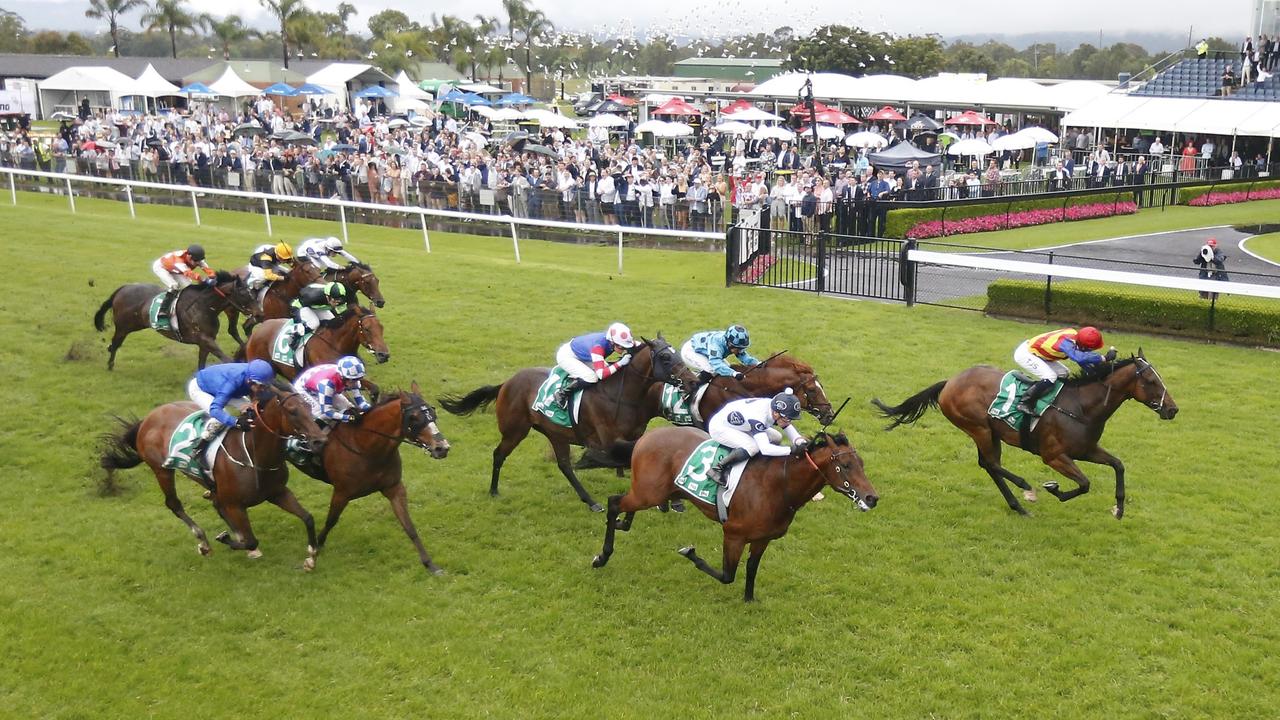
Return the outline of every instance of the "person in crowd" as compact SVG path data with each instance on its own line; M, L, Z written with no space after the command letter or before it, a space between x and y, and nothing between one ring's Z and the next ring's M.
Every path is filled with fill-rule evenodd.
M726 484L724 472L738 462L745 461L758 454L770 457L788 456L793 450L803 450L808 443L793 425L801 411L799 400L789 389L770 398L746 398L729 402L712 416L708 424L708 432L713 440L733 450L708 470L706 477L722 487ZM790 447L779 445L782 435L773 426L781 427L791 443Z
M603 332L594 332L577 336L562 345L556 353L557 366L567 373L571 379L556 391L554 401L563 408L568 408L569 400L577 390L589 387L620 371L631 362L632 355L626 351L635 348L637 343L629 327L620 322L614 322ZM609 359L617 351L621 356L611 363Z
M351 262L359 262L357 258L346 250L341 240L333 236L323 238L317 237L304 240L298 247L298 256L323 271L332 270L339 270L343 267L332 259L335 255L339 255Z

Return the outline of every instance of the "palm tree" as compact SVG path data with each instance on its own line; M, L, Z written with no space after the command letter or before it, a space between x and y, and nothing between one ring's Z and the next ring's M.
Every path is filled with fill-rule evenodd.
M151 10L142 16L141 23L145 30L149 32L160 30L168 32L170 36L172 57L176 59L176 38L178 33L183 30L193 31L195 27L195 19L186 9L184 5L185 0L154 0L154 5Z
M528 93L532 91L532 67L531 50L534 40L554 30L554 25L541 10L530 10L524 14L520 27L525 47L525 60L526 84L524 92Z
M491 36L502 27L498 16L487 17L482 14L475 14L476 23L474 27L475 37L475 52L472 63L472 78L476 80L476 61L482 62L486 68L486 80L490 79L488 70L492 63L493 55L493 47L491 43Z
M220 20L206 13L199 16L198 20L202 28L216 37L224 55L224 60L230 60L230 46L251 37L261 35L256 30L246 27L240 17L236 15L230 15Z
M106 19L109 24L109 31L112 38L115 57L120 57L120 47L118 17L140 7L146 7L146 0L90 0L90 7L85 12L86 17L97 19Z
M515 33L522 25L524 18L529 13L528 0L502 0L503 8L507 16L507 22L508 40L506 48L509 52L515 48ZM503 81L503 70L505 63L499 65L499 83Z
M302 0L259 0L260 4L270 10L279 21L282 46L282 55L284 67L288 69L289 61L289 55L290 23L298 19L307 12Z

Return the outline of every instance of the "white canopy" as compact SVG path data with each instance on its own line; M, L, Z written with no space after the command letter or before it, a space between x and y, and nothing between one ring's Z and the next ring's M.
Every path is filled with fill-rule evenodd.
M752 137L757 140L771 138L790 141L795 139L795 134L788 129L778 126L763 126L755 130Z
M1064 127L1124 127L1119 124L1120 118L1134 110L1147 99L1123 94L1107 94L1064 116L1062 123Z
M473 83L469 84L461 84L457 85L458 89L469 92L480 94L505 93L506 91L501 88L495 87L491 85L483 83Z
M822 124L817 125L817 135L820 140L836 140L843 139L845 135L844 131L838 127ZM798 136L804 140L812 140L813 132L812 128L807 128Z
M1064 126L1079 127L1125 128L1197 134L1246 135L1280 137L1280 103L1246 101L1212 98L1164 98L1111 93L1066 115L1063 120Z
M250 96L255 96L261 94L261 90L250 85L237 75L229 63L223 73L216 81L210 83L208 87L223 96L235 98Z
M726 113L722 116L736 121L743 122L766 121L776 122L784 120L779 116L757 108L751 107L732 113Z
M135 92L136 82L126 75L112 68L100 66L77 66L68 68L39 83L40 90L54 90L87 92L92 91L109 93L115 96L125 96L139 93Z
M1192 111L1204 103L1203 99L1177 98L1150 98L1120 118L1122 124L1117 127L1145 130L1181 130L1180 121Z
M160 97L176 95L180 88L164 79L153 67L150 62L136 80L134 90L136 94L148 97Z
M431 94L421 89L408 75L403 69L395 78L397 85L398 96L401 98L423 100L432 100L435 98Z
M589 127L625 127L630 123L627 119L620 116L608 113L601 113L594 116L586 122Z
M1021 78L1003 78L976 85L975 99L970 103L986 107L1055 107L1055 100L1050 88L1030 80Z
M711 128L719 132L732 135L739 134L747 135L754 132L755 128L747 123L734 120L727 120Z
M920 107L994 107L1057 110L1073 110L1109 92L1110 88L1100 83L1089 81L1074 81L1046 86L1029 79L1007 78L988 82L978 74L945 74L917 80L895 75L874 75L857 78L836 73L793 73L774 77L757 86L749 94L754 96L794 100L806 79L812 79L814 97L863 104L890 103L896 105L908 104Z
M1246 135L1280 137L1280 103L1265 103L1265 107L1246 118L1241 120L1236 130L1237 134Z
M878 133L869 131L861 131L850 134L845 140L845 144L852 147L865 148L884 148L888 143L888 139Z
M1256 108L1242 108L1246 103L1226 101L1228 102L1200 102L1178 120L1178 126L1197 129L1193 132L1226 135L1235 134L1239 125L1249 118L1242 116L1241 110L1254 110L1247 115L1252 116L1257 114ZM1164 129L1162 128L1143 128L1147 129Z
M490 116L492 120L501 121L518 121L526 118L526 113L510 107L505 107L494 110ZM478 108L484 106L475 106Z
M359 63L332 63L306 77L307 82L324 88L333 93L332 99L344 106L349 103L349 92L356 92L371 85L388 84L396 81L374 65Z

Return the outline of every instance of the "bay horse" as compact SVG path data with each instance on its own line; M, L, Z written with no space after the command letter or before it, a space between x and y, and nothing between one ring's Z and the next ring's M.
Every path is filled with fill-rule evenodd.
M1162 420L1172 420L1179 409L1156 369L1139 350L1138 355L1116 362L1106 362L1069 380L1029 436L1032 447L1022 448L1041 457L1043 463L1076 482L1077 488L1063 492L1056 481L1045 482L1042 487L1063 502L1089 492L1090 481L1075 463L1076 459L1110 466L1115 472L1116 503L1111 512L1118 519L1123 518L1125 498L1124 467L1121 461L1099 445L1107 421L1126 400L1133 399L1153 410ZM977 366L937 383L891 408L877 399L872 400L886 418L894 420L887 430L917 421L930 407L938 407L948 420L971 437L978 450L978 464L989 474L1012 511L1027 514L1008 486L1007 480L1022 489L1025 500L1036 502L1036 493L1025 480L1001 466L1001 443L1022 447L1020 433L1002 420L990 417L987 411L997 394L1004 371L990 366Z
M785 353L780 353L755 366L743 369L743 380L718 375L707 382L708 387L698 406L698 414L702 419L701 428L705 429L710 418L728 403L742 398L768 397L792 387L802 407L826 426L834 419L833 408L812 367ZM651 418L663 416L661 404L662 385L652 386L645 399L645 407Z
M204 368L211 353L224 363L232 359L215 343L219 327L218 317L227 307L234 307L242 314L253 315L257 313L255 298L242 279L226 271L218 271L213 286L193 285L183 290L176 301L172 314L178 321L178 332L162 331L161 335L185 344L196 344L199 348L198 368ZM126 337L133 332L150 328L148 313L152 300L165 291L159 284L125 284L115 290L102 304L93 317L94 327L100 332L105 331L105 315L110 309L115 333L108 347L110 353L107 368L113 371L116 353Z
M400 446L405 443L419 448L434 459L444 459L451 446L437 427L436 411L421 398L419 386L414 381L409 392L392 393L383 397L375 407L353 422L336 424L330 432L317 467L296 466L303 472L333 487L327 519L318 537L317 551L323 548L327 537L349 502L380 491L388 500L396 517L418 553L420 561L429 572L438 575L443 573L428 554L409 515L406 489L402 481Z
M688 381L691 377L676 351L660 335L654 340L644 340L629 352L633 360L618 372L588 388L582 396L578 423L567 429L532 409L539 388L551 371L547 368L524 368L500 385L483 386L463 396L446 396L439 398L440 406L454 415L467 415L496 401L497 423L503 438L493 452L490 496L497 496L500 472L505 460L533 429L544 435L552 445L558 467L582 502L595 513L604 510L582 486L573 470L569 447L576 445L602 450L619 441L636 439L643 433L650 416L645 411L644 398L653 385Z
M865 474L862 458L843 433L819 432L806 450L784 457L755 457L747 463L729 506L727 520L723 525L723 569L717 570L700 557L691 545L677 551L705 573L724 584L733 584L743 549L750 544L744 601L754 601L754 586L759 563L770 542L785 535L796 514L824 485L849 498L863 512L878 505L879 496ZM675 498L689 498L711 521L718 521L716 507L696 498L676 486L674 482L692 451L710 436L695 427L660 427L648 432L633 445L619 444L612 451L622 457L631 456L631 488L626 494L610 496L605 521L605 536L602 552L593 559L592 567L604 568L613 553L616 530L629 531L637 511L660 506ZM619 523L618 514L625 513L625 518Z
M364 295L378 308L384 307L386 302L380 291L379 281L371 266L362 262L351 262L346 268L325 271L322 278L321 282L338 282L346 286L348 298L354 302L357 298L357 292Z
M246 431L233 427L228 430L214 462L212 485L205 485L216 510L232 531L218 534L216 539L235 550L245 550L250 558L262 557L246 509L267 501L298 517L305 525L308 545L304 568L311 569L318 548L313 519L287 486L288 472L283 453L285 440L288 436L301 436L315 447L322 447L326 434L314 421L309 404L290 390L272 386L261 386L252 398L252 428ZM175 490L175 470L163 467L173 432L183 419L200 408L194 402L170 402L154 409L142 420L126 424L121 432L104 436L107 446L100 458L100 464L111 476L116 470L131 468L145 462L154 473L165 499L165 506L186 525L198 540L197 550L203 557L212 553L205 532L186 512Z
M357 305L350 305L347 312L323 323L304 347L304 367L335 361L343 356L356 354L360 347L368 348L379 364L387 362L391 356L383 336L383 327L373 310ZM271 362L278 373L291 380L299 373L299 368L274 362L271 357L271 348L281 327L287 322L282 319L275 319L256 324L242 352L237 354L237 358L250 360L259 358Z
M283 280L271 283L262 295L259 320L291 317L291 304L303 288L309 284L317 281L320 276L319 270L309 263L300 262L293 265L285 275ZM245 342L239 337L238 323L239 313L235 308L228 307L226 311L230 333L241 347ZM247 266L236 269L235 274L247 280L249 273ZM251 331L251 325L246 321L246 331Z

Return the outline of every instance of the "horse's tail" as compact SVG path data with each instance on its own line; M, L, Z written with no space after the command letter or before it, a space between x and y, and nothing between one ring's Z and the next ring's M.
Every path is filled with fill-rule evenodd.
M105 331L105 315L111 307L115 297L123 288L123 286L114 291L100 307L94 316L93 320L95 329L100 332Z
M99 461L100 466L110 473L115 470L132 468L140 464L142 459L136 448L138 433L142 421L135 419L125 419L117 417L116 419L121 426L121 431L103 434L102 439L105 446Z
M886 405L876 398L871 401L881 412L882 416L893 421L885 430L890 430L902 424L910 424L920 419L930 407L937 407L940 393L948 382L944 380L939 382L912 396L896 406L891 407Z
M462 416L469 415L478 409L484 408L496 400L501 389L502 385L491 385L479 387L464 396L450 395L439 397L438 401L445 410L452 414Z

